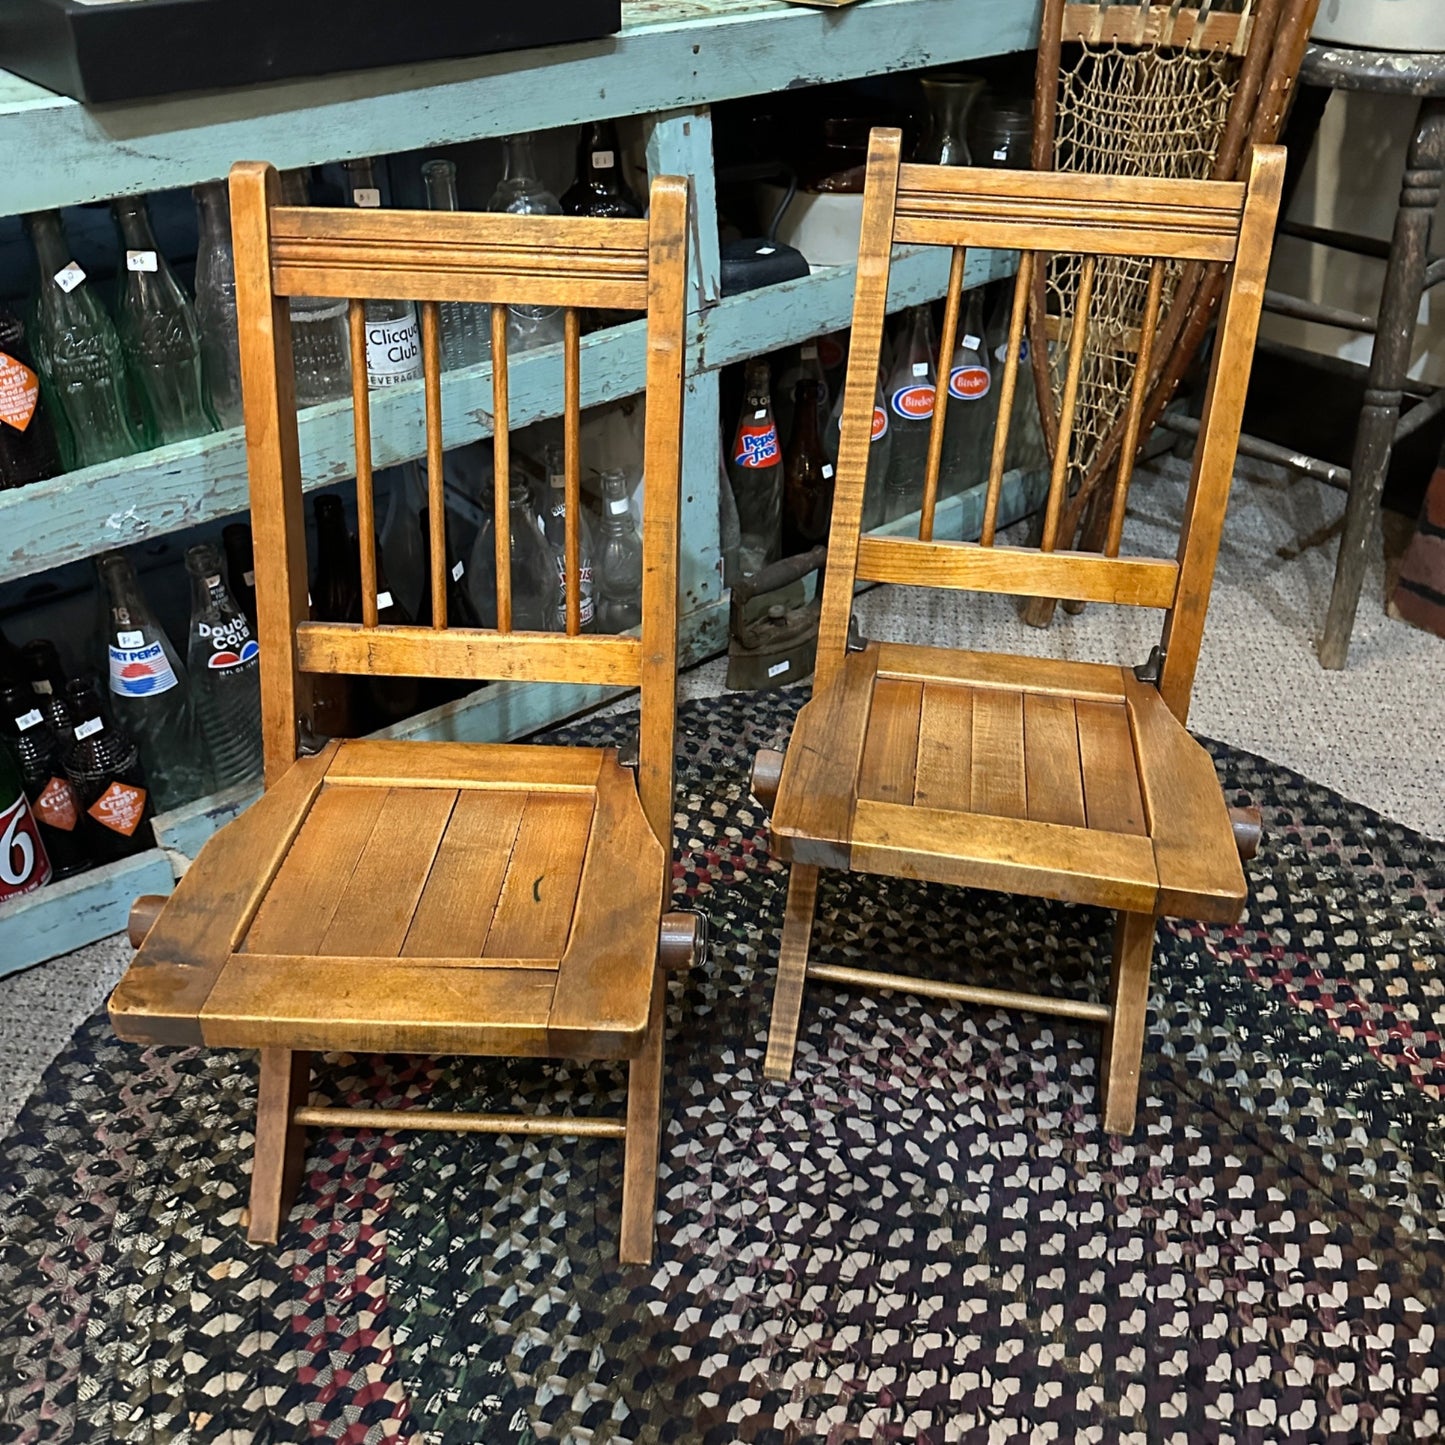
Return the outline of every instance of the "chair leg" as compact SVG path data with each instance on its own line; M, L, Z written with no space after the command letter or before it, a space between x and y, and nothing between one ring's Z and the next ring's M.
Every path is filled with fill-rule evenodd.
M311 1054L280 1048L263 1048L260 1052L260 1072L250 1198L248 1238L252 1244L276 1244L283 1223L298 1192L305 1156L305 1128L293 1119L294 1110L305 1105L309 1091Z
M793 864L791 871L763 1076L773 1081L786 1081L792 1073L815 909L819 870L816 866Z
M654 1245L657 1183L659 1157L665 1023L666 975L660 968L655 974L648 1032L641 1052L630 1061L629 1070L622 1212L618 1258L624 1264L650 1264Z
M1116 928L1111 973L1111 995L1112 1019L1104 1029L1101 1076L1104 1130L1109 1134L1131 1135L1135 1123L1149 991L1149 978L1157 921L1151 914L1119 912Z

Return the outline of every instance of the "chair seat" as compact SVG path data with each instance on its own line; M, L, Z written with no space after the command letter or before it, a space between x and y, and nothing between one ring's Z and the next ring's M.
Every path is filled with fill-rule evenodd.
M110 1002L117 1034L133 1041L322 1050L629 1057L642 1045L652 1001L665 873L662 847L646 821L632 775L611 750L360 740L330 744L318 756L299 759L257 803L208 841L158 919Z
M1137 912L1237 922L1247 891L1223 796L1210 757L1170 712L1153 686L1139 682L1127 668L874 642L849 655L830 687L802 708L790 743L772 813L773 851L793 862L1010 891Z

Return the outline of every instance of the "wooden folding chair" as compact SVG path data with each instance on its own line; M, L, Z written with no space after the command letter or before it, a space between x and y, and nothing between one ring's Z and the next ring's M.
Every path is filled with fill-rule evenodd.
M1281 184L1283 151L1257 149L1246 185L901 165L899 132L876 130L871 140L841 442L812 700L802 709L785 756L760 754L753 789L771 807L773 851L792 865L765 1071L777 1080L791 1073L805 977L1059 1014L1104 1025L1104 1127L1122 1134L1133 1129L1156 918L1176 914L1233 923L1247 894L1234 832L1209 755L1185 731L1187 713L1230 484ZM1152 356L1165 258L1195 260L1231 270L1177 553L1173 559L1119 557L1125 506L1151 364L1136 368L1104 555L1055 550L1066 489L1069 435L1098 256L1149 257L1149 295L1136 354ZM953 255L937 373L946 377L955 346L966 245L1021 251L980 544L937 541L932 533L947 408L934 408L918 538L859 537L873 400L893 244L947 246ZM1110 1003L1080 1002L807 961L819 873L822 866L1022 893L1118 909ZM850 639L850 610L858 580L1142 605L1165 612L1161 643L1150 663L1136 669ZM1044 255L1080 254L1077 314L1058 319L1069 362L1040 548L996 547L994 533L1031 276Z
M262 799L208 842L169 900L138 900L131 934L140 949L109 1003L116 1033L136 1042L260 1049L260 1082L249 1221L250 1239L274 1243L300 1178L306 1126L560 1134L625 1140L620 1258L643 1263L652 1255L663 1055L665 968L693 961L695 916L670 913L687 180L656 178L648 221L281 207L275 170L244 162L230 176L256 565L266 789ZM312 756L299 755L311 675L332 673L639 686L640 730L635 766L610 749L379 740L331 741ZM580 315L584 307L646 312L648 327L642 636L581 636L579 631ZM626 1120L319 1107L307 1103L310 1056L317 1051L457 1053L630 1060ZM288 296L349 297L363 616L360 625L307 621L307 576ZM425 371L432 627L379 626L363 301L402 297L420 303ZM507 304L564 306L566 634L511 630ZM497 630L447 628L439 301L492 304Z

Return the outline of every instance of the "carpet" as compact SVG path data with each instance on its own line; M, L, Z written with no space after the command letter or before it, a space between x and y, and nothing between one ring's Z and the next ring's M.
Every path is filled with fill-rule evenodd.
M97 1014L52 1065L6 1141L0 1171L0 1438L13 1441L246 1442L423 1440L458 1445L544 1441L1288 1441L1439 1439L1445 1346L1441 1164L1444 1141L1445 879L1438 845L1263 759L1213 747L1230 800L1261 804L1267 828L1245 920L1224 931L1178 920L1162 925L1135 1136L1102 1137L1096 1111L1097 1032L1058 1021L816 985L807 991L795 1080L765 1086L760 1070L786 881L745 784L752 750L787 737L799 692L688 703L681 712L676 891L710 913L712 957L672 991L657 1257L646 1269L616 1266L621 1154L613 1142L313 1131L302 1197L277 1250L252 1250L241 1235L256 1077L251 1055L124 1046ZM821 891L818 957L927 965L949 976L1098 997L1106 979L1110 918L1094 910L888 880L832 876ZM507 1061L328 1056L316 1089L333 1101L620 1112L622 1070ZM576 742L614 741L627 720L607 717L565 730Z

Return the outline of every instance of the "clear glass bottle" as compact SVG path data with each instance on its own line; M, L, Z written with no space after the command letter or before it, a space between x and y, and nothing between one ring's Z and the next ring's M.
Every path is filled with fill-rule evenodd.
M407 300L367 300L365 305L368 382L371 388L394 386L417 378L423 374L418 318L414 303ZM343 162L351 204L361 208L379 207L381 202L372 160L367 157Z
M113 551L100 557L97 563L109 616L107 641L109 684L114 718L138 742L157 808L163 811L193 800L210 790L211 779L200 740L187 673L171 643L146 603L131 563L124 555Z
M924 470L926 466L936 387L935 354L936 350L929 304L912 307L895 350L895 357L886 387L893 439L889 470L885 482L884 520L893 520L921 507Z
M876 382L861 527L865 532L874 530L884 519L885 489L892 451L892 431L889 419L889 411L880 376ZM846 388L841 385L824 435L824 450L830 462L837 466L841 440L841 427L846 395Z
M560 201L539 181L531 134L504 137L504 173L488 205L489 211L535 215L563 215ZM518 351L562 343L564 322L558 307L513 305L508 308L508 349Z
M544 534L553 552L558 575L559 594L556 630L566 631L565 531L566 523L565 488L565 461L562 448L550 443L544 449L545 484L537 500ZM580 627L583 632L593 632L596 615L595 582L595 539L585 509L579 506L577 518L579 543L579 607Z
M784 471L782 453L770 398L768 364L765 358L752 358L745 367L745 397L727 460L728 475L736 505L740 535L737 569L739 575L751 575L779 557L781 545L781 515Z
M992 382L984 324L981 288L968 293L962 324L951 361L947 389L947 410L939 487L941 495L952 495L985 479L992 450L992 429L988 424L993 411L987 404Z
M94 679L88 677L69 681L63 697L54 697L46 713L61 738L63 766L84 810L87 846L98 862L109 862L155 846L151 820L156 807L140 755L140 746L120 721L106 717Z
M309 407L350 396L351 389L348 314L348 302L344 299L293 295L289 301L297 407ZM282 199L287 206L306 206L310 204L307 171L288 170L281 174Z
M969 167L973 163L967 139L970 113L985 89L985 81L978 76L954 71L920 78L927 114L918 156L920 163Z
M490 308L485 304L445 301L440 304L442 335L443 367L448 370L479 364L490 356ZM445 159L434 159L423 163L422 170L429 210L454 212L459 210L455 163Z
M603 633L618 633L639 625L641 620L642 544L632 517L625 472L612 468L601 474L603 496L601 526L596 560L597 630Z
M1021 339L1016 386L1005 458L1005 470L1033 471L1048 465L1048 446L1038 403L1038 395L1034 380L1026 327ZM994 375L1001 378L1007 361L1009 332L1012 314L1012 282L999 284L997 297L989 317L986 334L994 363ZM996 420L1000 397L995 386L988 415Z
M121 235L126 267L118 283L117 325L127 366L148 417L155 445L163 445L207 434L218 428L206 396L202 375L200 332L195 310L156 244L144 198L133 195L112 201L112 211Z
M131 421L126 394L125 366L119 336L106 310L70 254L58 211L46 211L27 215L25 223L39 262L40 282L30 339L47 396L55 401L57 417L63 422L59 437L62 459L70 470L137 453L144 443Z
M0 303L0 490L16 487L59 474L62 469L58 447L47 407L40 394L40 381L21 319L5 305Z
M262 767L260 709L259 648L246 617L232 599L222 576L220 555L211 544L199 544L187 549L185 559L192 589L187 659L196 714L217 786L223 788L260 778Z
M543 532L527 481L519 472L512 473L509 492L509 516L512 623L513 631L552 631L556 629L559 590L554 559ZM497 627L496 578L496 533L493 515L489 511L475 539L465 576L480 626L491 629Z
M200 330L203 373L212 410L222 428L239 427L243 421L235 273L227 183L217 179L195 187L193 193L197 204L199 237L195 271L196 317Z

